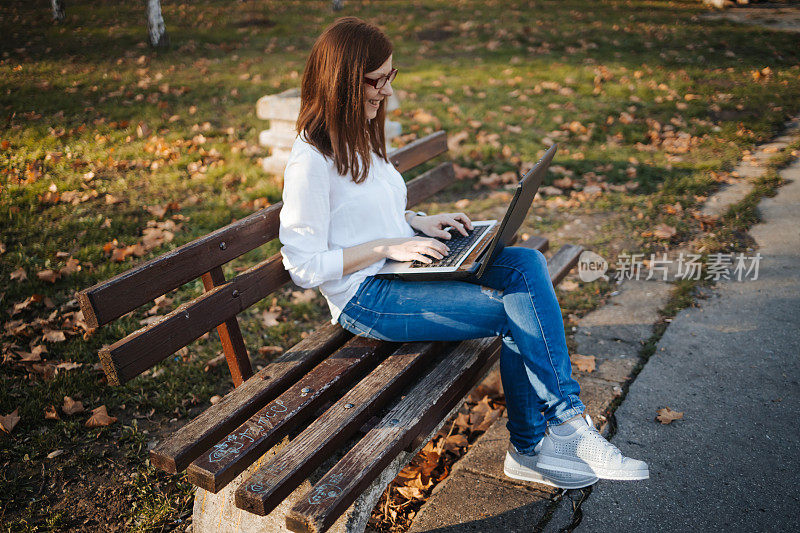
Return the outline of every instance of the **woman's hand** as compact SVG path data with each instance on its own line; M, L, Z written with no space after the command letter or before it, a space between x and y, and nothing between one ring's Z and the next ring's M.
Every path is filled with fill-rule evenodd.
M386 244L381 248L381 252L386 258L403 262L416 260L425 263L431 263L432 259L428 256L438 259L440 259L449 254L449 248L443 243L435 239L422 237L401 237L401 238L386 239Z
M431 237L436 237L446 239L451 239L451 234L444 230L444 228L450 226L454 228L464 236L468 235L467 230L472 230L473 226L466 214L459 212L455 213L447 213L425 216L415 216L411 221L412 227Z

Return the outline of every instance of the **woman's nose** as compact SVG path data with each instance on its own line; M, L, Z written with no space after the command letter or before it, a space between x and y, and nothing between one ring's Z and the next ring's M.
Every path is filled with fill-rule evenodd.
M384 85L379 91L380 93L385 95L386 96L390 96L393 94L393 90L391 86L391 82L387 81Z

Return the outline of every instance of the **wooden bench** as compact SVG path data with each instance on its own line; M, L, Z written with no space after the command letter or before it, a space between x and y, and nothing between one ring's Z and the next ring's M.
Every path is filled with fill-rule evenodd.
M277 520L292 531L325 531L338 520L349 530L362 530L377 499L397 473L461 405L463 399L496 362L502 342L497 337L455 342L388 343L354 335L329 321L254 375L236 315L291 281L278 253L226 281L221 265L278 237L280 202L259 211L79 293L79 301L87 322L97 328L200 276L206 292L172 311L163 319L138 330L99 352L109 384L122 385L216 327L235 387L224 398L157 445L149 454L153 466L172 473L184 472L196 487L194 531L221 530L224 522L259 519L281 506ZM439 131L391 153L390 160L401 173L446 152L446 133ZM408 182L408 207L420 203L456 180L452 162L444 162ZM577 261L582 247L566 244L547 262L552 282L557 285ZM220 512L217 527L206 527L207 517L200 516L220 489L227 490L229 508L235 499L237 518L229 510ZM548 240L533 236L522 244L545 252ZM363 509L357 517L339 518L358 499Z

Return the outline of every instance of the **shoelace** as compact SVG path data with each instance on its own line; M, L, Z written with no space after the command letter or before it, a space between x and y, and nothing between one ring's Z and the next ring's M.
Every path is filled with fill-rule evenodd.
M614 457L619 457L620 462L624 461L625 458L620 450L601 435L594 425L590 415L585 416L588 427L587 428L593 439L601 444L607 454L607 459Z

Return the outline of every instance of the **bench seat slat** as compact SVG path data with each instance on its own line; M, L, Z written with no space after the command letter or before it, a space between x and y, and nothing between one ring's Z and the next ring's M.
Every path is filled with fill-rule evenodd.
M467 389L456 386L451 380L457 380L458 369L466 370L471 365L480 367L481 371L487 371L497 358L501 344L499 337L464 341L433 370L372 429L329 471L314 486L311 491L294 506L287 516L287 527L293 531L318 532L326 530L355 499L362 490L382 471L401 449L411 446L414 440L425 434L466 395L476 379L473 373L471 379L461 382ZM552 283L556 286L578 259L580 248L565 244L547 264ZM241 489L245 493L240 497L237 491L236 505L257 513L258 494L248 489L245 482ZM451 361L459 365L455 371L447 366ZM319 498L323 488L328 498ZM478 360L482 353L486 359ZM440 371L444 377L436 377Z
M279 202L227 225L78 293L78 298L86 323L95 328L108 323L168 292L183 285L224 264L278 237L279 214L283 204ZM388 154L391 160L401 173L442 153L447 150L446 133L440 130ZM411 205L424 199L419 197Z
M212 406L164 440L154 449L150 451L150 461L153 466L170 473L182 472L195 459L266 404L276 398L292 384L331 353L338 349L354 335L338 325L327 323L259 371L240 386L230 392L218 403Z
M287 527L294 531L325 531L352 502L355 498L391 461L401 450L410 444L414 436L433 426L451 410L472 387L480 372L488 369L496 358L500 345L499 337L491 337L463 341L433 369L369 432L293 507L287 516ZM257 505L260 496L246 481L237 493L236 505L260 515Z
M319 465L354 434L358 431L360 426L380 409L414 378L418 376L421 366L438 353L445 343L416 342L404 344L387 358L298 436L267 463L262 466L245 481L242 486L258 487L261 505L258 514L267 514L288 495Z
M366 369L375 364L389 352L397 348L398 343L387 343L360 336L352 339L309 372L276 399L258 411L220 442L194 460L186 470L189 481L211 492L217 492L231 481L271 447L304 421L328 400L334 397L343 389L347 390L350 384Z

